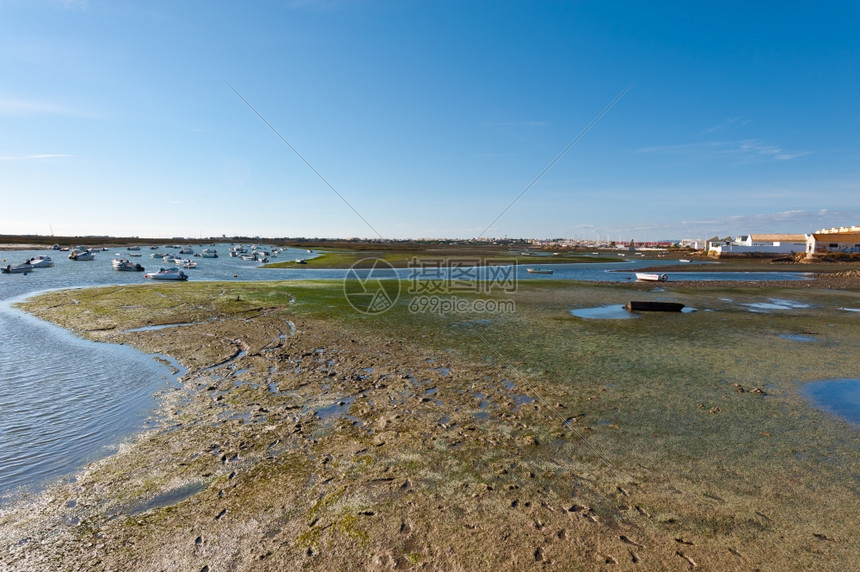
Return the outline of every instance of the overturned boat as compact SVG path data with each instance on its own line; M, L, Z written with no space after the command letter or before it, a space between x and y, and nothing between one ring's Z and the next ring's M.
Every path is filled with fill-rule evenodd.
M681 312L685 306L681 303L654 301L631 301L624 307L629 311L650 311L673 312Z

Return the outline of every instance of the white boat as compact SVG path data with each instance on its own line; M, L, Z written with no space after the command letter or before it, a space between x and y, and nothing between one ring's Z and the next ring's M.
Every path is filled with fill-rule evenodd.
M33 266L27 262L17 265L8 265L0 269L4 273L9 273L7 274L18 273L27 274L33 270Z
M139 251L141 247L137 246L128 246L126 250L129 251Z
M82 252L75 250L70 253L69 258L76 261L91 261L95 259L95 254L90 251L86 251Z
M668 280L668 276L666 274L650 273L640 273L636 272L635 275L637 280L642 281L651 281L664 282Z
M197 263L189 259L182 259L175 261L181 268L188 269L192 269L197 267Z
M688 259L679 259L679 262L683 263L687 263L692 262Z
M217 250L215 249L205 248L202 252L202 257L205 258L216 258L218 257Z
M124 258L118 258L112 260L112 265L114 270L121 271L136 271L140 272L146 270L140 264L134 263Z
M31 258L25 262L31 265L35 268L45 268L53 266L53 262L51 256L40 255L35 257Z
M179 252L179 254L194 254L194 252L191 246L184 246Z
M177 268L161 268L156 272L148 273L144 275L145 279L162 280L185 281L189 277L183 272Z
M549 270L537 268L528 268L526 269L528 273L541 274L553 274L553 270Z

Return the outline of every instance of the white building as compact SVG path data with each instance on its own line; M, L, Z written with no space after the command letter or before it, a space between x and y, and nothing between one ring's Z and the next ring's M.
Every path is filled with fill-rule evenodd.
M750 234L736 237L732 239L709 240L708 253L719 256L728 253L737 254L752 253L789 254L799 252L808 252L807 235L799 234Z
M849 253L860 252L860 226L854 226L848 227L840 227L820 230L807 236L806 247L806 251L808 256L838 252L845 253Z

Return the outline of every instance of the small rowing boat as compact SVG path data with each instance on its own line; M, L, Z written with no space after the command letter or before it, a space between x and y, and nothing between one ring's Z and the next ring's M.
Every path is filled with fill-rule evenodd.
M526 269L528 273L539 274L553 274L553 270L548 270L536 268L528 268Z
M637 272L635 275L637 280L642 281L652 281L663 282L668 281L668 277L666 274L650 273L641 273Z

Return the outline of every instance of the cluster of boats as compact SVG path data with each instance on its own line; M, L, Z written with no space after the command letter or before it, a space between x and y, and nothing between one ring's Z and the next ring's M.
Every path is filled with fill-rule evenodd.
M157 251L158 247L150 246L152 258L165 262L168 267L160 269L156 272L144 273L145 278L156 280L170 280L183 281L189 278L182 270L196 268L198 264L190 256L202 258L218 258L218 251L214 248L204 248L197 254L190 245L165 245L163 249L178 249L178 255ZM270 257L275 257L286 249L276 248L269 250L257 245L244 246L236 245L229 248L229 256L240 257L244 260L266 263ZM128 246L123 254L117 252L111 263L114 271L145 272L145 267L131 259L142 256L140 246ZM26 260L20 264L9 264L4 267L0 266L3 273L26 274L37 268L53 267L53 261L50 256L40 255ZM109 250L102 247L89 248L82 245L71 248L54 245L53 250L67 252L69 260L78 261L94 261L97 253Z
M258 245L252 245L248 248L241 245L235 245L229 249L229 256L233 257L237 257L247 261L255 261L263 263L267 263L269 261L269 257L274 258L286 249L282 248L275 248L270 251L268 251Z

